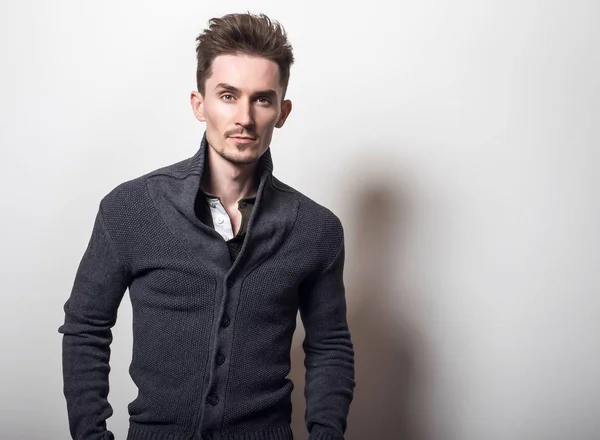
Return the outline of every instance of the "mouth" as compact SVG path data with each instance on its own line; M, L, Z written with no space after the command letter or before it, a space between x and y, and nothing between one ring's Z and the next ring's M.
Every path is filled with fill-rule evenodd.
M239 136L232 136L231 139L238 143L248 143L252 142L256 140L256 138Z

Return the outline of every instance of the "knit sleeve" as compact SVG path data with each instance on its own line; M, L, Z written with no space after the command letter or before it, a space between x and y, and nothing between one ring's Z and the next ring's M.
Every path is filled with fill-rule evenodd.
M103 222L102 209L100 208L96 217L91 237L78 268L70 296L64 305L65 319L58 331L63 334L62 349L64 392L66 399L70 432L74 440L113 440L114 436L106 427L106 419L112 415L112 409L107 399L109 389L108 378L109 372L110 344L112 340L111 328L116 322L118 308L129 282L129 276L118 257L113 244Z
M353 397L354 385L354 352L346 317L345 289L343 279L344 255L343 235L338 249L333 259L326 268L311 278L310 282L303 286L300 298L300 312L306 334L303 344L305 353L306 383L305 387L306 405L305 417L310 440L343 440L349 407Z

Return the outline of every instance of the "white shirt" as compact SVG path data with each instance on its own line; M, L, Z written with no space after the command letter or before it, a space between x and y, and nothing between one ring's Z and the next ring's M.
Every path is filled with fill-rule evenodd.
M211 215L213 222L215 230L227 241L234 237L233 228L229 217L225 209L218 198L207 196L208 203L210 207Z

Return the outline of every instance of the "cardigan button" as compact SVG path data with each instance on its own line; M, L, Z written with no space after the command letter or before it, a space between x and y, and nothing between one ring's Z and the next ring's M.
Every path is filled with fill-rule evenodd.
M212 394L208 396L208 402L213 406L217 405L219 401L219 400L218 396Z
M216 362L218 365L222 365L225 361L225 357L222 353L218 353L216 357Z
M212 440L213 438L212 432L208 431L204 431L202 434L202 439L205 440Z
M221 325L223 327L227 327L229 326L231 322L229 316L226 314L225 314L222 320Z
M231 288L231 286L232 288L235 282L233 278L229 278L227 281L227 286Z

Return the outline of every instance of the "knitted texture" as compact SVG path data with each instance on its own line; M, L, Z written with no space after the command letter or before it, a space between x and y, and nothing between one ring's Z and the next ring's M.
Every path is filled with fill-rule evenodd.
M194 157L119 185L102 199L89 243L80 263L69 299L65 305L65 322L58 330L63 334L63 375L71 435L75 440L109 440L113 438L105 423L113 411L107 399L111 333L124 292L128 289L133 311L133 349L130 373L139 395L129 406L130 422L128 440L188 440L192 438L239 440L291 440L291 410L290 351L298 310L307 333L304 342L306 373L306 421L311 440L342 440L354 388L354 354L347 322L343 279L344 245L342 224L333 213L273 177L270 150L261 157L261 179L245 240L232 265L227 244L218 233L197 219L193 206L206 160L206 137Z

